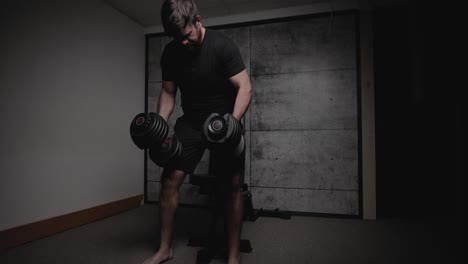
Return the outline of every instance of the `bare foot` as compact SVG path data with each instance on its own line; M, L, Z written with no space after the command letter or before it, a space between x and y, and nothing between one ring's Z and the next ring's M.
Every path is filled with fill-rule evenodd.
M173 253L172 249L168 249L170 250L159 250L150 258L146 260L143 264L160 264L170 260L173 258Z
M236 257L229 257L228 260L228 264L239 264L240 262L240 256Z

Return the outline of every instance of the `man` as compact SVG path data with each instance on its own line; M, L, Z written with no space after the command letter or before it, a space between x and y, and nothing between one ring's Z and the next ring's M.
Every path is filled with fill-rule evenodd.
M251 98L251 84L239 51L233 42L220 32L204 28L196 6L193 0L165 0L161 9L161 17L165 32L174 39L165 48L161 58L162 76L162 87L158 103L158 113L167 121L174 110L176 91L180 89L184 115L177 120L174 130L177 136L182 143L182 156L174 166L164 168L162 176L162 190L160 194L160 224L161 236L160 247L153 257L147 260L143 264L152 264L161 263L173 258L172 241L174 218L179 199L179 188L187 174L191 174L202 157L206 147L202 140L201 131L204 120L212 113L226 114L231 113L237 120L241 120L248 108ZM226 155L214 155L218 157L214 161L219 181L225 184L221 191L227 199L226 205L228 230L228 264L239 263L240 257L239 253L243 207L241 188L243 181L243 157L238 158Z

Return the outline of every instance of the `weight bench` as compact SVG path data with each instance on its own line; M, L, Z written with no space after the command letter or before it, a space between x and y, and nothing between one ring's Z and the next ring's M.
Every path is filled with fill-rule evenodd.
M199 186L199 194L209 195L209 210L211 214L210 230L208 235L201 237L191 237L188 242L187 246L198 247L203 247L198 251L196 264L205 264L210 263L212 259L226 259L228 251L227 242L227 226L222 207L223 202L217 204L216 194L215 190L216 186L216 177L211 174L212 169L211 164L211 157L209 163L209 174L193 174L189 176L189 183L194 185ZM273 217L284 219L291 219L291 213L279 211L279 209L271 210L255 210L253 206L252 195L248 185L244 183L242 187L242 193L244 208L243 221L255 222L260 216ZM240 253L250 253L253 249L250 240L245 239L241 239L240 244ZM219 232L219 225L221 222L221 232Z

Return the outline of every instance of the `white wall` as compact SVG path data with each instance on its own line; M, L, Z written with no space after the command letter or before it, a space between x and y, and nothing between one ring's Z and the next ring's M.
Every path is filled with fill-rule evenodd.
M143 153L132 144L129 134L129 124L134 115L144 110L144 54L145 50L143 28L109 7L97 1L71 1L51 3L42 1L18 4L8 7L3 5L0 10L0 132L0 230L6 229L122 199L143 193Z

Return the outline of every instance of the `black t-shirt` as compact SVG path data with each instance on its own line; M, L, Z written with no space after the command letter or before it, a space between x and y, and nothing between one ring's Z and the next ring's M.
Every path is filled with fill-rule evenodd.
M194 125L201 126L205 119L212 113L220 113L218 114L232 113L237 92L228 79L246 69L239 51L235 44L226 36L218 31L206 29L203 42L199 49L195 51L189 51L174 40L165 46L161 59L162 75L162 79L166 81L173 81L181 92L182 108L184 113L184 117L188 118Z

